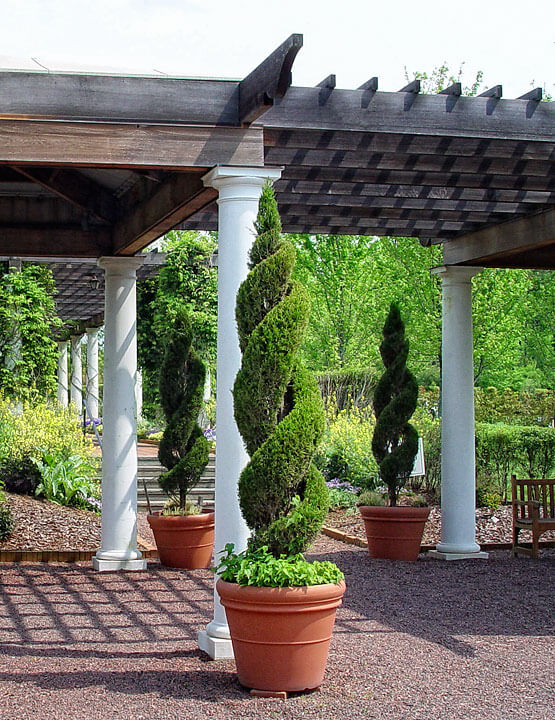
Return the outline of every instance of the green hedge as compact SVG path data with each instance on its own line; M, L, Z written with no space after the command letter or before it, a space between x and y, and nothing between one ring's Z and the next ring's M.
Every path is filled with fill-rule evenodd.
M508 499L510 474L514 473L522 477L551 477L555 472L555 429L550 427L476 423L476 466L477 488L479 494L496 493L503 499ZM421 433L423 438L427 476L427 486L429 490L439 492L440 484L440 457L441 445L439 420L428 424Z

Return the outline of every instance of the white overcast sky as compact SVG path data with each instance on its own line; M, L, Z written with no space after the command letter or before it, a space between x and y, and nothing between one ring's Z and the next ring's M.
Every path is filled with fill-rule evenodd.
M140 72L160 72L187 76L244 77L292 32L304 33L304 44L293 66L294 85L315 85L330 73L336 73L338 88L355 88L375 74L380 78L380 90L396 91L405 84L404 68L429 72L445 60L453 71L464 63L464 79L469 85L477 70L483 70L485 85L503 84L504 97L515 97L539 85L555 96L555 0L547 0L378 0L0 0L0 67L39 68L32 58L51 69L67 70L94 67Z

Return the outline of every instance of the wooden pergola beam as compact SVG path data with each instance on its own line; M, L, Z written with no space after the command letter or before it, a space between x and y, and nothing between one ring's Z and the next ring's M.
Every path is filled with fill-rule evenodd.
M86 231L79 227L35 227L23 225L0 226L0 255L6 255L22 257L31 256L47 257L52 256L93 257L112 254L112 242L109 230L103 229L96 229Z
M299 34L293 34L254 70L239 83L239 115L238 119L240 124L250 124L274 105L275 100L284 97L292 82L292 76L291 69L295 58L303 43L303 36Z
M112 223L115 219L117 210L116 202L111 194L103 188L81 174L71 170L37 168L13 167L13 170L35 183L40 185L60 197L104 223Z
M554 164L547 160L524 160L520 159L469 157L455 155L427 154L418 153L410 154L357 151L335 151L327 149L308 149L300 151L294 148L268 147L265 151L266 164L276 165L320 167L325 166L344 168L366 168L403 171L408 169L420 172L447 172L475 174L517 175L547 177L555 179Z
M322 149L359 152L396 153L405 157L412 154L439 155L443 157L451 155L462 157L555 161L555 142L507 140L503 141L479 138L432 136L434 135L412 135L397 133L350 131L326 131L300 129L284 130L268 127L264 127L264 147L290 149Z
M383 195L376 196L344 194L320 193L294 193L281 191L278 196L279 207L283 212L285 204L298 204L307 206L330 207L340 208L345 207L356 212L364 208L391 208L421 210L454 211L463 213L506 214L514 215L534 211L534 207L525 203L511 202L478 201L457 199L406 197Z
M212 188L205 187L199 174L176 173L156 190L152 195L129 214L120 219L113 228L113 254L131 255L147 245L212 202L217 196L217 191Z
M514 190L496 189L485 187L478 188L435 186L431 185L371 184L341 182L300 180L280 180L274 186L280 198L284 198L287 193L300 196L307 195L343 196L365 198L410 198L422 200L467 201L473 201L485 203L510 203L525 204L529 209L532 204L546 205L555 202L555 191Z
M406 103L407 93L375 92L368 103L364 90L351 90L335 89L324 106L318 104L319 88L291 87L283 99L267 112L264 118L264 126L285 129L301 129L379 132L385 129L391 133L470 137L488 139L550 140L554 138L555 110L552 103L538 103L532 108L527 100L517 99L495 99L495 106L492 110L491 97L457 97L455 104L451 95L423 94L415 95L411 103Z
M367 184L375 183L380 184L388 183L394 185L426 185L468 188L490 187L500 189L518 190L522 189L549 192L555 190L555 177L497 175L492 173L422 172L411 170L382 170L362 168L313 167L304 166L290 166L285 168L282 174L282 180L316 180L324 182L343 182Z
M27 120L0 120L0 162L21 167L27 164L35 165L120 167L135 169L168 169L194 167L209 168L218 163L253 166L263 164L262 130L258 128L233 128L175 125L145 125L106 123L31 121Z
M444 264L479 264L483 261L490 261L516 254L548 246L555 245L555 210L551 210L483 229L460 238L454 243L447 243L444 247Z
M15 118L146 123L166 122L209 125L238 125L238 81L157 77L120 76L91 74L25 72L4 72L0 72L0 96L2 100L0 118L9 119Z

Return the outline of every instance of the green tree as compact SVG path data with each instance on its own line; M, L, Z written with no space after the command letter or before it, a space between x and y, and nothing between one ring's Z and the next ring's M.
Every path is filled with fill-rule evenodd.
M61 324L56 314L53 296L55 288L51 272L48 268L35 265L25 265L21 271L9 271L0 278L0 386L6 395L22 399L30 396L34 389L41 394L51 395L55 393L57 357L57 346L52 337L52 331Z
M242 513L253 535L250 541L251 549L267 546L275 557L302 552L321 527L328 507L328 491L322 476L311 461L324 429L325 417L318 387L314 379L301 365L299 354L310 311L308 295L302 285L291 279L296 257L295 247L282 237L280 220L272 187L264 187L255 226L257 235L250 254L250 272L238 291L236 314L242 358L242 362L233 390L235 418L251 459L239 479L239 497Z
M291 235L291 239L298 251L298 259L295 270L295 277L303 283L310 293L312 309L309 327L303 351L308 367L319 371L342 370L368 364L375 364L377 357L373 341L375 304L373 299L379 285L371 271L371 246L375 239L363 236L303 235Z
M137 303L138 307L138 363L143 372L144 412L148 415L156 416L160 407L158 380L163 357L163 349L173 327L176 314L181 307L185 307L191 322L196 350L210 369L214 369L216 360L217 318L217 268L210 262L218 246L215 236L200 233L172 231L165 236L160 249L167 253L167 261L156 277L138 283Z

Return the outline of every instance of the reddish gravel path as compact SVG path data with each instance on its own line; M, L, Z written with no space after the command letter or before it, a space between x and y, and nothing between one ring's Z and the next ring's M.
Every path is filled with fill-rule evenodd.
M195 636L211 617L212 576L208 571L178 572L152 564L145 573L97 574L87 565L3 565L0 569L0 719L5 720L87 720L106 719L163 720L199 718L288 718L411 720L521 720L550 720L555 715L553 582L555 573L555 550L544 550L539 561L524 558L512 559L509 552L492 553L489 561L441 562L423 558L414 564L371 560L364 551L321 537L315 547L318 556L335 560L345 572L348 589L343 608L339 611L325 684L319 692L282 700L251 699L236 681L233 662L211 662L197 650Z

